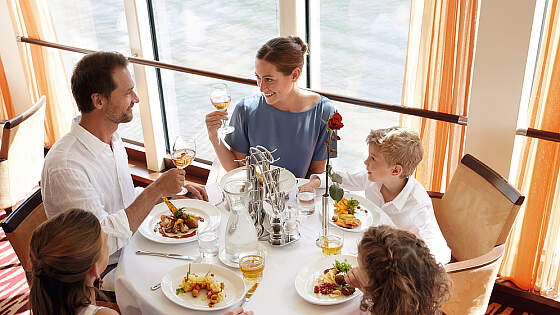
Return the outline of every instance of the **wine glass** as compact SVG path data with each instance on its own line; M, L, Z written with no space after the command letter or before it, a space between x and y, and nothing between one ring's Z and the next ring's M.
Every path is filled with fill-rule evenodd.
M222 83L212 85L212 91L210 97L211 102L216 109L222 111L226 111L230 104L231 100L229 90L226 84ZM227 134L231 133L236 129L232 126L226 125L225 120L223 120L222 125L218 130L218 135L222 138Z
M183 169L190 165L195 158L196 154L196 139L193 137L177 136L173 145L173 152L172 150L171 158L176 167ZM179 194L180 195L185 195L188 191L184 186Z

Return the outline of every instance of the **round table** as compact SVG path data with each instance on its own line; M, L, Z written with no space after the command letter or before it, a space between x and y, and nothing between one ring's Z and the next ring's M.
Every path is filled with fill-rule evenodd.
M295 290L294 280L298 272L306 265L321 258L321 250L314 244L321 230L321 218L316 211L313 215L301 218L300 230L302 237L295 243L282 247L273 247L267 242L260 242L267 247L268 256L262 281L250 300L243 307L247 310L252 310L257 314L359 314L360 296L344 303L328 306L323 306L311 304L302 299ZM156 243L145 238L140 233L134 233L128 245L124 247L115 274L115 285L117 301L122 314L126 315L137 314L221 314L228 310L204 312L187 309L175 304L166 298L160 289L153 291L149 287L160 282L164 274L178 266L187 265L189 261L134 254L138 249L161 252L182 254L194 256L198 256L198 245L196 241L184 244L164 244ZM344 232L344 245L341 253L357 255L357 244L361 237L361 233ZM222 203L218 207L222 213L221 223L219 228L220 248L223 248L223 237L228 217L228 213ZM217 188L211 184L207 186L211 201L216 198L210 192ZM236 272L241 273L238 269L230 268ZM224 266L221 262L217 263Z

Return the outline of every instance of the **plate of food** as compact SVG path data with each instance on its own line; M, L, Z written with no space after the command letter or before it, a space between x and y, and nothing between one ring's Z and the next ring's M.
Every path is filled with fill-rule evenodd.
M148 215L140 226L138 230L143 236L151 240L159 243L174 244L191 242L197 240L197 232L203 230L214 230L220 225L221 214L218 208L205 201L190 199L174 199L176 200L168 201L172 204L169 206L164 202L157 204Z
M216 265L210 264L193 263L180 266L173 269L163 276L161 283L161 287L162 291L167 298L180 306L195 310L208 311L221 310L239 302L244 295L246 289L243 279L236 273L226 268Z
M336 255L322 258L308 265L299 271L295 280L295 285L297 293L305 300L313 304L322 305L330 305L342 303L350 300L362 295L361 291L357 290L344 282L344 275L353 267L357 266L357 257L349 255Z
M395 226L389 216L367 199L351 193L345 192L343 197L338 203L332 199L329 200L329 218L330 224L335 226L338 228L346 231L360 233L365 231L371 226L388 225Z
M282 167L280 171L279 185L280 191L288 193L294 188L296 187L296 178L293 173L288 170ZM231 180L239 179L245 180L247 175L246 167L243 166L230 171L223 176L220 181L220 187L224 187L225 183ZM277 166L271 165L271 169L280 168ZM260 173L260 170L257 171Z

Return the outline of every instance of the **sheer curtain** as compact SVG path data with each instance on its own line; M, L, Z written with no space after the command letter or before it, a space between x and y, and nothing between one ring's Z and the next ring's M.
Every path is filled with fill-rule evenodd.
M500 271L500 276L511 280L521 288L557 296L560 292L560 161L560 144L555 142L526 138L523 144L519 167L516 176L517 185L527 197L524 205L514 225L506 246L506 253ZM560 55L559 49L560 41L560 9L558 0L550 0L548 5L539 54L534 76L528 115L528 126L547 131L560 132Z
M407 57L402 99L402 105L466 116L468 103L478 7L478 0L412 0ZM417 168L415 176L429 191L444 191L463 153L465 126L405 115L401 115L400 125L408 127L419 132L423 142L424 158Z
M46 115L45 119L46 141L49 146L69 131L72 119L78 113L77 108L74 104L72 95L69 86L69 81L65 73L59 50L21 43L19 46L30 95L33 103L37 102L41 95L46 95L47 99ZM14 26L19 35L39 39L57 42L49 11L47 0L13 0L8 2Z
M10 119L14 117L14 111L13 104L11 100L11 96L9 92L7 78L5 74L4 66L3 65L2 59L0 56L0 120L5 120ZM1 138L1 131L0 133L0 140Z

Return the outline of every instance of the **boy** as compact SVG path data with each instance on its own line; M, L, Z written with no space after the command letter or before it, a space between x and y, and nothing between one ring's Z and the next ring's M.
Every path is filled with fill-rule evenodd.
M382 209L392 220L396 227L413 233L425 242L438 263L445 264L450 261L451 253L437 223L430 198L422 185L411 176L416 167L422 159L423 153L419 136L415 132L402 128L392 127L384 129L372 130L366 140L369 147L369 154L365 161L366 171L354 173L338 173L343 178L342 188L353 191L364 190L366 198ZM313 175L308 183L300 187L300 191L313 191L325 184L322 176Z

